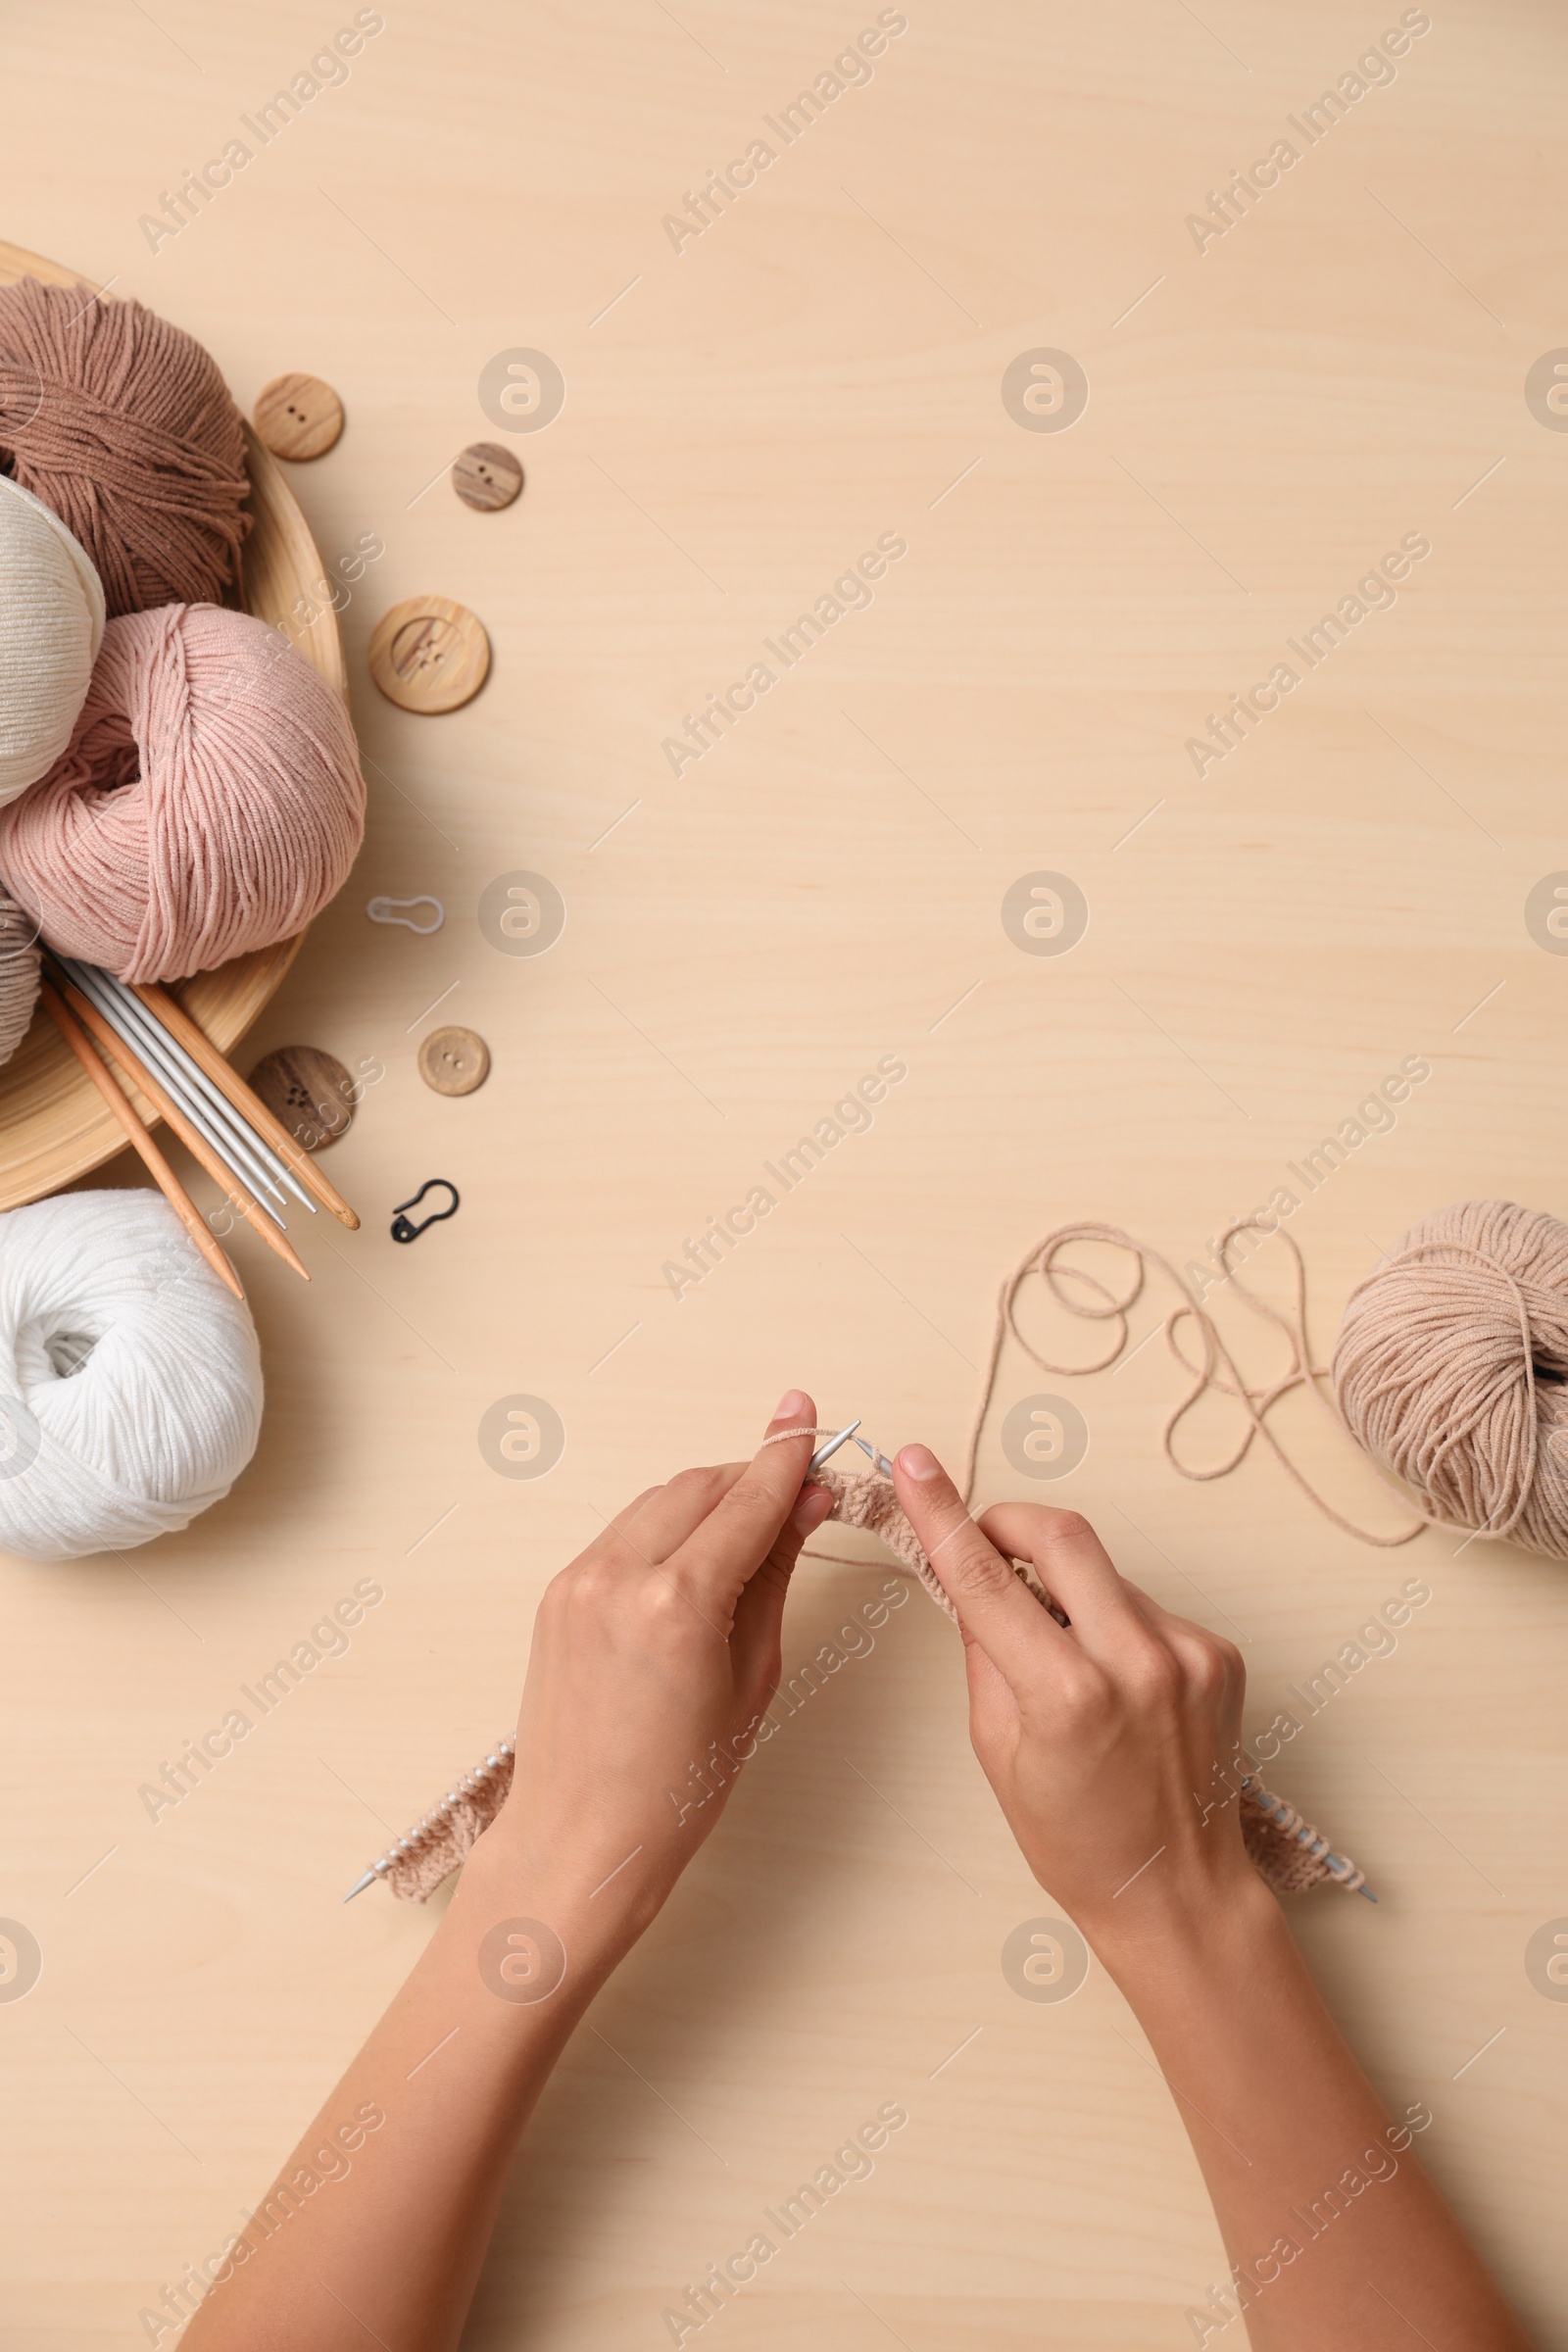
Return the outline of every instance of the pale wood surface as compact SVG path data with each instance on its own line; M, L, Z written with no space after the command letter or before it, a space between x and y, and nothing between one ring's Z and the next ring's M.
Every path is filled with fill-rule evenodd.
M1399 66L1201 257L1183 223L1390 24L1317 1L933 4L723 217L676 254L660 222L875 19L821 7L408 5L202 215L153 255L136 220L312 56L332 17L170 1L19 23L8 36L10 230L167 308L220 355L241 405L287 368L330 380L351 423L295 486L327 564L370 531L386 543L342 615L372 800L368 849L250 1042L323 1046L371 1083L331 1163L366 1228L294 1217L311 1290L238 1235L270 1384L261 1453L236 1494L186 1535L122 1561L5 1570L9 1911L39 1936L45 1976L0 2022L8 2065L6 2347L132 2345L140 2306L221 2244L428 1932L419 1913L341 1890L509 1720L542 1585L621 1499L679 1463L745 1449L791 1380L878 1438L960 1448L1001 1272L1058 1219L1104 1215L1192 1257L1411 1054L1433 1074L1295 1217L1325 1348L1346 1291L1411 1217L1459 1196L1500 1194L1568 1213L1561 963L1526 934L1525 894L1568 860L1562 795L1563 438L1526 408L1526 369L1564 341L1557 227L1568 29L1545 0L1450 0ZM749 1773L721 1832L568 2054L513 2188L469 2338L486 2352L617 2352L663 2342L660 2310L889 2097L911 2125L702 2340L723 2345L1175 2351L1222 2258L1180 2123L1102 1976L1059 2009L1017 1999L998 1967L1006 1933L1045 1912L969 1758L952 1630L918 1593ZM1379 1908L1323 1891L1293 1914L1334 2006L1391 2100L1431 2103L1426 2152L1547 2346L1566 2346L1560 2219L1568 2017L1526 1980L1527 1937L1568 1907L1562 1849L1568 1583L1563 1566L1433 1535L1392 1554L1339 1537L1263 1459L1217 1487L1176 1481L1154 1444L1175 1377L1156 1342L1121 1377L1049 1383L1009 1352L999 1402L1056 1387L1089 1418L1089 1457L1061 1486L1162 1600L1246 1633L1252 1730L1413 1573L1435 1598L1281 1758L1273 1778L1368 1870ZM451 718L406 716L369 687L364 649L380 612L432 589L471 606L496 650L483 694ZM155 1829L136 1791L366 1575L386 1590L355 1636ZM1198 779L1183 745L1410 531L1433 553L1244 746ZM908 542L874 592L678 781L660 745L886 532ZM660 1270L885 1054L909 1076L720 1266L676 1302ZM444 474L466 444L501 435L475 394L488 362L517 348L548 353L568 385L560 418L517 444L528 491L499 515L465 509ZM484 1410L516 1392L548 1397L569 1433L564 1461L537 1485L493 1476L474 1440ZM1040 869L1073 876L1093 916L1070 956L1026 957L1001 928L1004 891ZM1076 356L1092 395L1071 432L1026 433L1002 407L1003 371L1040 346ZM548 956L498 955L475 920L487 885L544 874L568 909ZM416 1073L422 1034L457 1019L487 1039L495 1068L471 1099L438 1101ZM882 1569L803 1574L785 1646L798 1664ZM1385 1508L1299 1397L1285 1427L1341 1499ZM435 1174L462 1190L459 1215L399 1249L389 1209ZM368 922L366 900L433 893L448 918L428 939ZM1022 1491L990 1436L982 1491Z

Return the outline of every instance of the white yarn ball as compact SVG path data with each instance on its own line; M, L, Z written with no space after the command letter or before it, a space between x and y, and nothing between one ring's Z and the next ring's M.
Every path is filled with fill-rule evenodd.
M264 1401L259 1347L249 1311L215 1275L161 1194L128 1189L59 1196L0 1215L0 1547L33 1560L62 1560L131 1546L178 1530L227 1492L256 1449Z
M9 477L0 473L0 806L45 775L66 749L83 702L105 627L104 594L96 569L78 542L51 509Z

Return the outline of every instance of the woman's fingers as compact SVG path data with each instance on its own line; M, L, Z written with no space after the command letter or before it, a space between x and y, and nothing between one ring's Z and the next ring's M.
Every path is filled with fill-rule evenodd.
M1085 1647L1092 1652L1108 1644L1140 1621L1127 1589L1091 1525L1079 1513L1031 1503L1005 1502L992 1506L980 1516L980 1526L994 1545L1008 1556L1031 1561L1043 1586L1067 1613Z
M732 1463L683 1469L640 1499L633 1514L620 1514L612 1524L647 1564L658 1566L669 1559L701 1525L728 1488L742 1475L745 1464Z
M903 1447L894 1460L895 1489L937 1576L954 1603L965 1638L978 1642L1015 1690L1042 1673L1068 1638L1016 1577L1007 1559L1002 1556L968 1515L951 1480L930 1450L919 1445Z
M760 1450L730 1483L668 1562L674 1574L710 1602L727 1600L732 1606L762 1561L768 1557L802 1496L801 1492L814 1446L812 1399L793 1390L780 1398Z
M751 1579L735 1603L731 1646L737 1684L742 1690L773 1689L778 1677L783 1612L792 1573L804 1543L825 1521L833 1498L824 1488L807 1485L758 1572Z

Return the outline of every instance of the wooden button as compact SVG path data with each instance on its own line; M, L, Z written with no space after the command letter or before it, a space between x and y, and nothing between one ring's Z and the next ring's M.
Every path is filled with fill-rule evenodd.
M383 615L370 634L368 661L371 677L381 692L399 708L421 714L443 713L465 705L482 686L490 663L490 646L482 624L466 608L445 597L429 596L406 599Z
M343 430L344 411L337 393L321 379L299 372L277 376L264 388L257 400L254 420L259 437L271 454L297 463L318 458L333 447Z
M452 467L452 482L458 496L469 507L481 511L499 511L514 502L523 487L523 469L512 452L494 443L478 443L466 448Z
M418 1054L418 1069L425 1083L438 1094L449 1097L465 1097L481 1087L490 1071L490 1056L485 1041L470 1029L454 1025L433 1032L422 1042Z
M355 1086L346 1068L330 1053L308 1047L281 1048L266 1056L251 1073L249 1082L257 1096L306 1151L314 1153L326 1148L346 1133L353 1120Z

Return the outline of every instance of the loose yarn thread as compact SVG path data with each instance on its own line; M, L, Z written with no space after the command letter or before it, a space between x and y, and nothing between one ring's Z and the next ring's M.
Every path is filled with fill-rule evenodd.
M66 749L84 699L105 630L103 587L85 551L54 513L31 493L0 473L0 803L9 802L45 774Z
M201 603L112 619L69 747L46 777L0 814L0 867L14 897L35 917L47 945L132 982L180 979L300 931L342 886L362 840L366 795L353 732L343 701L299 653L257 617Z
M249 1311L212 1273L161 1194L130 1189L61 1195L0 1214L0 1546L32 1561L61 1561L134 1545L180 1529L227 1493L256 1448L264 1400L259 1347Z
M1350 1295L1329 1368L1315 1362L1306 1328L1306 1267L1294 1237L1259 1216L1237 1218L1220 1236L1214 1252L1222 1274L1249 1307L1283 1333L1290 1351L1284 1372L1270 1383L1250 1385L1203 1301L1162 1254L1114 1226L1089 1221L1063 1225L1029 1250L1001 1288L980 1396L967 1439L962 1494L967 1506L973 1492L981 1438L1008 1332L1042 1371L1073 1378L1107 1369L1121 1358L1129 1336L1128 1312L1143 1292L1148 1266L1157 1267L1179 1298L1162 1326L1168 1348L1192 1381L1160 1430L1161 1451L1178 1475L1200 1484L1231 1475L1260 1438L1300 1491L1341 1531L1374 1547L1397 1547L1432 1526L1461 1529L1478 1538L1512 1540L1545 1556L1568 1559L1568 1225L1505 1200L1471 1200L1450 1205L1418 1222ZM1414 1514L1393 1533L1370 1531L1339 1511L1294 1462L1267 1419L1280 1397L1304 1387L1370 1461L1382 1484ZM1113 1346L1093 1363L1071 1366L1048 1360L1017 1327L1017 1295L1030 1272L1038 1273L1065 1312L1117 1326ZM1177 1452L1176 1432L1200 1398L1212 1392L1239 1402L1248 1423L1229 1456L1204 1468L1186 1463ZM1237 1236L1250 1229L1284 1243L1293 1265L1292 1301L1284 1313L1250 1289L1229 1254ZM1134 1273L1118 1294L1083 1268L1057 1264L1060 1251L1075 1241L1108 1244L1132 1253ZM1185 1352L1178 1335L1190 1317L1202 1341L1200 1362ZM1062 1290L1066 1280L1095 1295L1087 1301Z
M193 337L135 301L103 299L83 283L67 288L26 277L0 290L0 464L57 514L86 550L98 571L111 617L174 602L217 601L239 576L240 549L250 526L243 421L215 362Z

